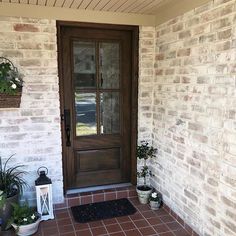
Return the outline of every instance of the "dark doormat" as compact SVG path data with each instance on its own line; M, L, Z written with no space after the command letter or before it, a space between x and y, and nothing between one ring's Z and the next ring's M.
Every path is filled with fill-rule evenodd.
M121 199L108 201L89 204L71 207L72 213L74 218L76 222L83 223L89 222L92 221L101 220L110 218L124 216L134 214L136 211L135 207L131 204L129 200L125 198Z

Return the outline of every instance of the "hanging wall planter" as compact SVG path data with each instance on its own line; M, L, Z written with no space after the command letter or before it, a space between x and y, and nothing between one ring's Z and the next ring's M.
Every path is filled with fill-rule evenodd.
M2 57L0 57L0 108L16 108L20 107L21 98L23 81L17 69L9 59Z

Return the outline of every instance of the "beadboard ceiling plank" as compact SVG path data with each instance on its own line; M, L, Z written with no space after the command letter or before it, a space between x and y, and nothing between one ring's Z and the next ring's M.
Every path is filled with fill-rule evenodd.
M20 3L24 4L28 4L29 1L27 0L20 0Z
M142 6L148 5L154 0L142 1L137 0L135 5L131 6L128 10L128 12L134 13L134 12L136 13L137 12L142 8L144 7Z
M94 0L91 2L90 3L87 7L86 9L93 10L101 0Z
M210 0L167 0L95 0L0 0L0 11L3 15L26 16L24 17L30 16L34 17L47 16L48 19L53 19L54 16L57 19L65 19L74 21L78 20L88 22L103 22L114 23L133 24L138 25L139 21L141 25L146 25L148 21L152 25L158 25L168 20L204 4L213 0ZM25 10L31 12L26 12L24 11L18 12L20 8L24 9L27 5L30 8ZM74 13L72 15L66 10L70 10ZM49 15L53 13L53 16ZM60 15L65 14L67 15Z
M36 5L37 4L37 0L29 0L29 4Z
M70 8L73 8L78 9L83 0L74 0L71 5Z
M142 4L143 0L137 0L134 2L123 11L124 12L129 13L134 9L141 4ZM147 2L146 0L145 2Z
M150 2L147 4L143 6L141 7L143 8L138 8L137 7L136 12L140 14L144 14L144 12L148 11L154 8L156 9L158 7L165 1L162 0L152 0L154 1Z
M160 1L160 3L155 6L151 7L153 8L145 9L147 10L143 11L143 14L150 14L155 15L159 10L162 6L166 6L168 5L169 7L169 2L171 5L173 1L174 2L178 0L168 0L162 1L164 0Z
M123 3L125 4L123 4L115 10L118 12L125 12L125 10L128 6L129 7L137 1L135 0L129 0L125 2Z
M87 7L93 0L83 0L81 4L80 5L79 9L86 9Z
M65 0L63 6L63 7L67 8L71 8L70 7L72 4L74 0Z
M46 4L46 0L38 0L38 5L45 6Z
M55 6L56 0L47 0L46 6L51 6L49 7Z
M122 3L120 2L125 1L127 0L118 0L120 1L114 0L110 0L103 8L104 11L112 11L112 8L117 4L121 5Z
M146 6L148 6L152 3L154 3L152 2L156 0L152 0L146 1L148 0L144 1L143 1L139 3L139 4L135 6L130 10L129 11L129 12L134 13L138 12L138 11Z
M117 1L115 5L114 5L108 10L110 11L114 11L115 12L119 10L117 9L121 9L123 5L127 3L129 0L119 0L121 1Z
M64 0L56 0L55 4L53 5L57 7L62 7L64 2Z
M104 7L108 4L110 0L101 0L96 6L94 9L94 10L98 10L99 11L103 10Z

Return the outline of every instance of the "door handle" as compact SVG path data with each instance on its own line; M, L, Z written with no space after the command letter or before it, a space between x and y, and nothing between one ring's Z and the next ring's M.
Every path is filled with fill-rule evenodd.
M71 122L70 111L69 109L65 109L64 112L64 116L65 128L66 142L66 146L71 146Z

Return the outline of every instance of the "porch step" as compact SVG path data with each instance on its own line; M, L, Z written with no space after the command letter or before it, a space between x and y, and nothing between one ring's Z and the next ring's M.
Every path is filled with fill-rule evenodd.
M119 187L108 189L94 191L79 193L74 193L66 194L65 198L64 203L54 205L54 208L58 210L59 209L63 209L68 208L72 206L81 205L98 202L110 200L114 200L122 198L133 198L137 197L136 188L135 186L129 186L127 187Z

